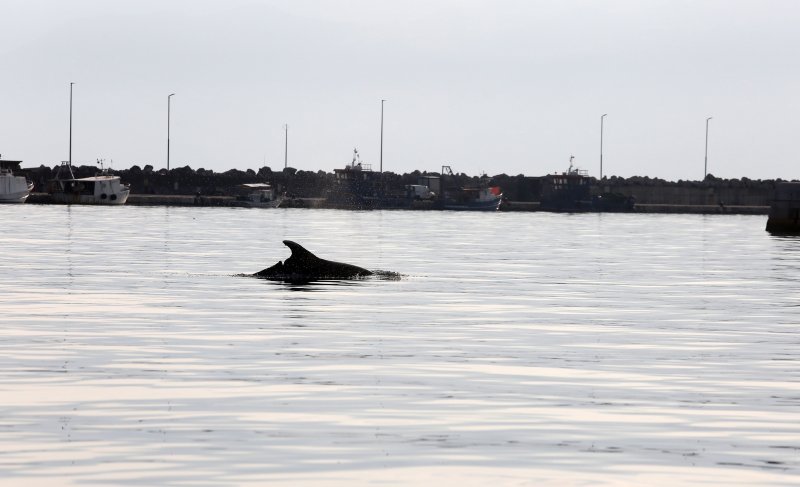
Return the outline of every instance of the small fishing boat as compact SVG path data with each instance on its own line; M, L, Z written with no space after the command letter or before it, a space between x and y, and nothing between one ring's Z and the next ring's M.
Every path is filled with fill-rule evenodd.
M377 172L373 172L370 164L362 164L357 149L354 148L352 162L341 169L334 169L335 178L333 183L325 194L325 205L332 208L360 210L372 209L372 202L366 198L375 196L376 186L379 176Z
M282 203L283 198L277 194L270 184L262 183L249 183L240 185L240 188L247 194L242 194L236 197L237 202L241 202L243 206L261 208L277 208Z
M130 186L121 182L120 177L109 174L107 170L101 170L100 174L91 177L75 178L71 164L64 162L57 170L55 179L48 181L47 191L51 196L53 203L75 204L124 205L130 193Z
M635 204L635 198L617 193L603 193L592 196L592 189L595 183L594 179L588 175L588 171L574 167L574 156L570 156L568 171L544 176L538 178L539 195L540 203L539 209L546 211L561 212L620 212L633 211Z
M124 205L130 193L130 186L121 183L120 177L111 175L107 169L103 169L102 160L97 160L101 167L99 174L91 177L75 178L72 168L72 96L74 83L70 82L69 139L69 160L62 162L61 166L57 169L55 179L48 181L47 192L51 196L53 203L75 204Z
M474 186L468 186L456 188L446 188L443 195L442 206L445 210L464 211L496 211L501 207L503 195L499 186L491 185L489 176L484 175L480 179L479 183ZM442 176L454 176L452 169L448 166L442 166Z
M444 202L444 209L448 210L463 211L497 211L501 205L502 199L502 194L499 187L494 186L483 188L461 188L457 194L449 193L447 198Z
M19 169L21 161L0 160L0 203L24 203L32 190L34 185L23 176L14 176L13 171Z

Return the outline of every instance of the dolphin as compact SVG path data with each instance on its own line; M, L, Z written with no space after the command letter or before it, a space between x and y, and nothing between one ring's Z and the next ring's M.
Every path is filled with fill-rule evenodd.
M282 241L292 252L290 257L256 273L252 276L265 279L295 282L306 282L315 280L334 279L350 279L373 275L371 271L354 265L321 259L297 243L289 240Z

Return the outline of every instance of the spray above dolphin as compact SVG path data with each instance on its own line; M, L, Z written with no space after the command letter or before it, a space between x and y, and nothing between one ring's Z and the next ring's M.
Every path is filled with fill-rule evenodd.
M292 255L281 263L281 261L270 267L257 272L252 276L264 279L294 282L307 282L316 280L335 279L353 279L373 275L372 271L354 265L321 259L297 243L289 240L283 240L284 244L291 249Z

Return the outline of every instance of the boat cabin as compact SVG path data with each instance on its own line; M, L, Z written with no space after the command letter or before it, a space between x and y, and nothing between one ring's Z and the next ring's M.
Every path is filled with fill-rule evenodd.
M264 183L246 183L238 186L236 190L236 199L240 201L245 201L253 203L265 203L274 201L278 198L276 192L270 184Z
M4 160L0 159L0 171L5 172L11 172L20 170L20 166L22 161L10 160Z
M586 171L570 167L569 171L556 174L547 175L540 178L540 202L542 209L559 210L573 210L591 207L591 179Z

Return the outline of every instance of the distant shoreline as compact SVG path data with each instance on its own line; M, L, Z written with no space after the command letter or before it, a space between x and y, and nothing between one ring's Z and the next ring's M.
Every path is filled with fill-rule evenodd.
M436 193L451 189L490 186L500 187L509 211L537 211L539 201L561 200L559 207L574 206L575 202L604 198L612 204L629 200L635 203L637 212L718 214L724 213L765 214L774 196L776 187L782 180L719 179L710 174L702 181L670 181L646 177L606 177L600 180L580 175L582 190L555 198L554 183L561 174L534 176L500 174L480 177L463 174L441 174L416 171L408 174L381 173L366 171L360 172L358 187L353 187L355 179L341 179L348 171L338 170L333 174L322 171L298 171L292 168L274 171L267 167L247 171L232 170L221 173L203 169L193 169L188 166L156 170L150 165L143 167L133 166L129 169L114 171L132 190L128 204L143 204L185 206L247 206L232 201L250 191L244 186L257 183L270 185L276 194L287 195L293 198L283 206L308 207L322 207L331 194L349 192L366 198L380 196L392 200L408 198L409 186L422 184L428 186L438 179L442 187L430 189ZM49 181L55 177L56 168L41 166L18 171L35 184L35 191L43 191ZM96 175L98 168L91 166L72 167L77 178ZM429 209L425 201L405 201L413 209ZM46 202L46 197L33 196L30 202Z

